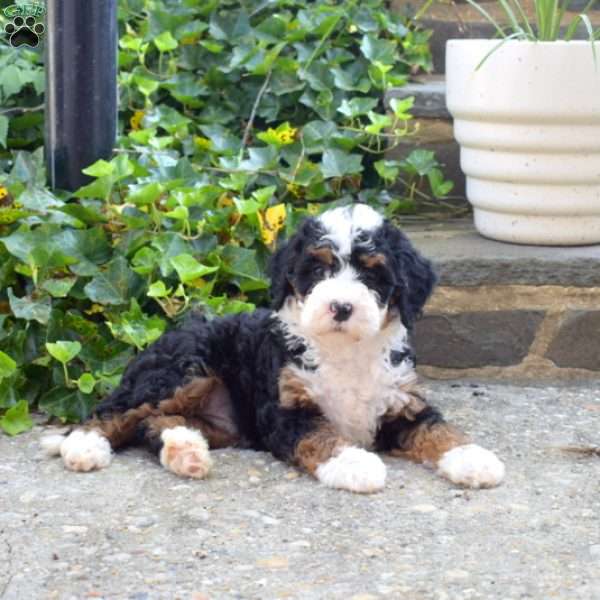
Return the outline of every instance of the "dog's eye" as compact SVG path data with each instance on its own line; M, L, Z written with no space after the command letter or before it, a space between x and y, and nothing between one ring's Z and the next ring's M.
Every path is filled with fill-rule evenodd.
M325 274L325 267L321 265L315 265L312 270L312 274L317 277L323 277Z

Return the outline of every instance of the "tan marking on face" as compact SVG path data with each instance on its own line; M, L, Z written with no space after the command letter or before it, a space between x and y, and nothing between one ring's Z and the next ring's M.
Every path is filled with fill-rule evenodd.
M346 439L339 435L333 426L323 419L323 420L316 429L308 434L297 444L294 456L295 462L309 473L313 474L321 463L322 464L338 454L342 449L350 444Z
M369 268L373 268L377 266L381 266L385 265L387 260L385 255L380 253L374 254L362 254L359 256L359 260L364 267Z
M279 382L279 401L281 406L288 409L301 408L316 408L317 406L312 396L308 390L306 384L299 375L289 368L283 368L280 373Z
M331 267L334 263L335 257L332 248L328 246L318 247L314 246L310 246L307 250L308 254L316 258L323 263Z
M428 425L426 423L418 426L405 437L399 448L391 451L392 455L401 457L421 463L425 462L433 464L437 463L444 453L453 448L469 443L468 437L462 432L454 426L444 423Z

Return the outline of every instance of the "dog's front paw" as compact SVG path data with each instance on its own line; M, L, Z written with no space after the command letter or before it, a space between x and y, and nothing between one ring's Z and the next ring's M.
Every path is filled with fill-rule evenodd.
M386 467L380 458L375 454L356 447L346 447L337 455L317 467L315 474L317 479L327 486L359 493L372 493L382 490L385 484L386 474Z
M60 444L59 449L65 465L69 469L73 471L84 472L105 468L109 465L112 459L112 451L109 441L102 435L96 431L92 430L76 430L69 434ZM45 444L48 452L50 451L47 441ZM56 444L58 438L54 436Z
M212 466L212 461L207 443L201 432L189 429L183 426L179 426L163 430L161 436L163 446L160 452L160 462L164 467L180 476L202 479L208 474Z
M468 444L453 448L445 453L438 463L438 473L458 485L474 488L490 488L499 485L504 478L505 468L503 464L494 453L475 444Z

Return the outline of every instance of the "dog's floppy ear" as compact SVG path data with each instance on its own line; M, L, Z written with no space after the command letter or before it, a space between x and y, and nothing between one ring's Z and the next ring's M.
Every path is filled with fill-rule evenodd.
M322 232L317 220L311 217L303 222L296 233L286 241L281 243L271 259L269 266L269 273L271 280L271 288L272 308L277 311L282 307L287 297L294 294L293 281L298 260L308 242L317 238Z
M431 294L437 280L430 261L419 254L405 235L387 220L383 226L383 233L389 252L394 258L394 269L399 289L395 299L393 302L399 310L403 323L410 330L417 318L421 315L423 307Z
M270 289L271 297L271 305L274 310L278 310L282 307L286 297L293 294L293 288L290 281L293 274L293 264L294 262L292 258L295 254L294 249L295 243L294 236L291 239L283 242L278 248L270 260L269 269L269 273L271 280L271 285Z

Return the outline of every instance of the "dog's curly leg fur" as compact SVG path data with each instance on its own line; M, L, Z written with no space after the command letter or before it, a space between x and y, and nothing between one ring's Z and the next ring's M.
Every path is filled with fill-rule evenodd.
M504 464L498 459L494 453L470 442L467 436L455 427L447 423L437 409L427 406L411 420L402 415L388 422L382 427L377 440L380 449L388 451L393 455L409 459L436 468L438 473L457 485L472 488L488 488L497 486L502 482L505 472Z

